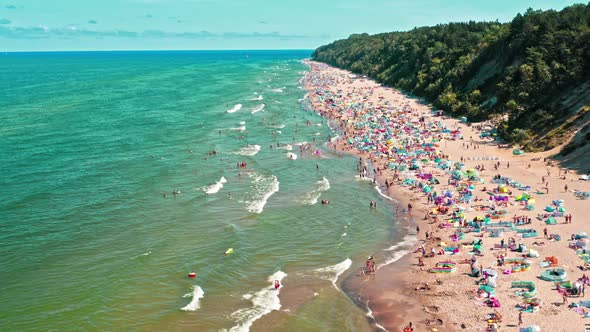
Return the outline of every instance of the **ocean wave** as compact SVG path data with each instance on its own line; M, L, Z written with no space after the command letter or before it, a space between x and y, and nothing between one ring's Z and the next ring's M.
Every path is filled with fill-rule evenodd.
M267 177L254 173L251 175L253 178L253 196L251 200L244 202L247 203L247 210L252 213L261 213L269 198L275 193L279 191L279 182L276 176L272 175Z
M395 199L383 193L379 185L375 185L375 187L374 187L379 194L381 196L391 201L395 201L398 202Z
M378 324L369 305L369 301L367 301L366 305L367 309L367 313L366 316L372 319L376 327L383 331L388 332L390 332L382 326L383 325Z
M295 160L299 157L294 153L290 152L289 152L286 154L288 159Z
M241 125L245 125L246 123L246 121L240 121L239 124Z
M368 177L360 177L359 175L355 175L355 179L358 181L368 181L372 182L373 180L372 178Z
M257 95L259 96L251 99L249 100L253 101L258 101L263 100L263 96L261 95Z
M241 104L235 104L232 109L227 110L226 113L233 113L241 109L243 105Z
M213 194L219 192L223 187L224 183L227 183L227 179L222 176L219 181L214 184L207 186L202 188L205 193L209 194Z
M229 130L244 131L246 130L246 126L242 125L243 126L237 127L229 128Z
M185 294L183 297L192 297L192 301L180 310L187 311L195 311L200 308L200 299L204 297L204 291L199 286L195 285L193 288L193 292Z
M244 156L253 156L257 154L260 151L261 147L260 145L247 145L247 146L240 149L240 151L234 153L236 154Z
M278 149L283 149L288 151L292 151L293 148L292 145L287 144L277 148Z
M274 310L278 310L282 307L278 296L281 288L275 290L274 285L274 281L277 280L280 282L288 275L282 271L277 271L266 280L272 284L253 294L246 294L242 297L251 301L253 305L251 308L240 309L232 313L231 316L237 320L237 325L231 328L228 332L248 332L254 321Z
M316 189L305 194L301 200L302 203L308 205L313 205L317 203L319 198L321 197L322 192L324 192L330 189L330 184L328 180L324 177L323 176L322 180L317 181L316 184Z
M269 126L269 128L282 129L286 126L283 124L279 124L281 125L273 125Z
M319 277L325 280L331 281L331 282L336 289L338 289L336 283L340 275L350 268L353 262L348 258L347 259L337 264L323 268L316 269L315 272L317 272Z
M255 107L251 110L251 113L254 114L263 110L265 106L265 104L261 104Z
M134 259L145 256L149 256L152 252L152 250L148 250L148 251L142 254L132 257L130 258L133 259Z
M287 87L283 87L279 88L271 89L271 91L277 93L281 93L285 91L283 90Z
M400 242L390 247L385 249L384 251L393 252L393 254L384 258L384 263L378 265L377 270L384 266L388 265L395 262L403 257L407 254L411 252L412 247L416 244L418 240L415 235L406 235ZM404 250L397 250L402 249Z
M297 146L301 146L307 144L307 142L305 141L301 142L295 143L293 145Z

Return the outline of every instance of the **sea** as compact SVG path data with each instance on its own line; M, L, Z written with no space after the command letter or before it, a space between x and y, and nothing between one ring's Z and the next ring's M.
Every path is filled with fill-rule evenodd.
M387 199L370 180L358 178L358 158L332 151L327 143L339 134L336 128L309 108L302 80L311 51L149 51L143 52L52 52L0 54L0 321L1 331L371 331L367 314L339 289L339 281L347 275L358 274L368 255L376 255L378 265L398 259L399 251L385 249L399 246L401 230ZM378 202L376 210L368 207L371 200Z

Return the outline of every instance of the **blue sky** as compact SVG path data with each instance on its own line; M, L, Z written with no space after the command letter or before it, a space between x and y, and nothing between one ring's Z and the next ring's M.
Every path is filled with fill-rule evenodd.
M93 50L190 49L312 49L337 39L345 38L352 33L372 33L407 30L417 26L432 25L454 21L489 20L509 21L519 12L523 12L530 7L534 9L559 9L582 1L547 0L367 0L138 0L0 0L0 51Z

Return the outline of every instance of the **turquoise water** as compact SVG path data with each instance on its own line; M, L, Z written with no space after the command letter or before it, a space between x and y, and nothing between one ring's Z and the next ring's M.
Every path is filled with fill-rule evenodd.
M229 52L101 52L79 53L17 53L0 55L0 165L2 170L0 212L0 326L4 330L26 331L49 330L143 330L244 331L260 317L279 306L271 281L282 278L281 304L291 309L265 316L275 329L304 331L327 330L363 330L368 328L364 315L330 280L361 267L366 256L392 243L392 215L370 183L355 179L357 159L331 153L325 144L333 134L325 120L301 106L304 93L299 82L306 67L300 60L310 55L307 51L237 51ZM308 142L314 146L301 156L297 142ZM380 209L370 211L368 201L380 201ZM330 200L330 205L314 204L314 198ZM223 187L209 188L224 177ZM299 156L295 161L286 157L289 151ZM314 295L309 298L303 290L312 287ZM243 107L232 113L226 113L238 103ZM190 280L186 274L195 271L198 277ZM238 169L237 162L246 162L248 167ZM234 254L222 255L229 248L234 248Z

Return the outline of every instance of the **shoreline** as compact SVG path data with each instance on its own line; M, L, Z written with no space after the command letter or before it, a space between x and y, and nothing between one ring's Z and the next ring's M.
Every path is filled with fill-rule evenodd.
M537 212L523 212L519 204L510 202L506 207L508 219L513 215L534 216L544 206L560 196L567 196L567 211L577 217L589 211L588 204L574 198L570 192L541 195L543 188L556 188L571 183L570 188L585 191L590 190L587 182L574 181L570 172L569 179L561 178L562 170L556 167L556 162L541 162L554 151L517 156L482 137L476 126L469 126L455 119L433 117L430 107L392 88L383 87L373 81L324 64L307 60L309 72L305 74L305 88L313 111L339 124L338 138L327 145L334 149L370 161L369 168L376 168L374 179L384 195L395 198L394 205L403 207L412 202L413 210L410 215L402 212L403 220L397 221L409 225L399 240L415 232L410 229L417 227L431 234L431 239L425 239L422 232L417 234L427 247L439 250L442 242L451 242L450 237L457 229L437 220L446 215L429 213L435 206L429 203L418 185L410 189L402 184L401 172L394 171L385 166L393 161L409 163L399 155L380 150L385 144L369 140L366 145L375 144L378 148L360 152L357 137L379 137L378 128L368 120L359 125L360 117L376 122L382 120L371 118L375 114L385 117L391 113L401 118L387 119L388 123L409 121L416 124L435 121L442 127L461 132L462 139L448 135L439 135L436 153L445 159L464 162L467 167L483 167L479 175L482 183L473 183L472 194L484 204L481 191L487 186L493 187L492 176L500 172L521 183L528 183L536 190ZM424 258L425 266L421 267L415 263L421 255L414 252L415 244L396 261L382 267L368 282L353 270L341 281L342 289L354 303L373 316L369 321L376 330L385 329L391 331L401 330L410 320L420 330L438 328L447 331L486 328L485 316L495 308L487 308L474 315L470 302L481 303L472 293L476 280L467 275L468 269L459 265L455 274L435 274L424 271L442 258L457 261L470 257L467 242L462 241L457 254ZM545 302L540 315L531 314L529 321L542 328L564 326L579 329L584 323L572 312ZM582 261L568 248L566 242L553 242L535 249L542 257L554 255L565 261L569 272L578 278L581 274L573 269ZM503 287L496 288L496 298L505 303L499 311L514 322L518 310L512 308L521 301L510 294L512 290L504 286L517 279L515 275L501 276ZM473 239L486 239L483 256L478 258L479 266L495 268L496 256L486 248L493 242L490 250L500 243L500 238L490 238L476 234ZM439 180L441 184L433 185L438 190L455 190L447 184L451 175L425 163L417 169L421 172L428 172ZM542 270L535 266L521 276L543 287L542 295L550 299L559 298L551 292L551 287L536 277ZM415 142L400 130L388 146L406 144L409 148L415 148ZM568 224L551 230L566 236L572 232L585 230ZM483 213L468 206L462 213L465 222ZM528 248L534 240L543 241L536 238L518 238ZM553 319L543 319L543 310L547 316L562 313L558 323ZM539 186L536 180L546 172L547 185ZM431 285L428 290L415 291L427 283ZM414 134L414 141L423 140L420 134ZM405 171L406 178L415 178ZM533 227L545 226L536 222ZM425 125L425 135L431 134L427 130Z

